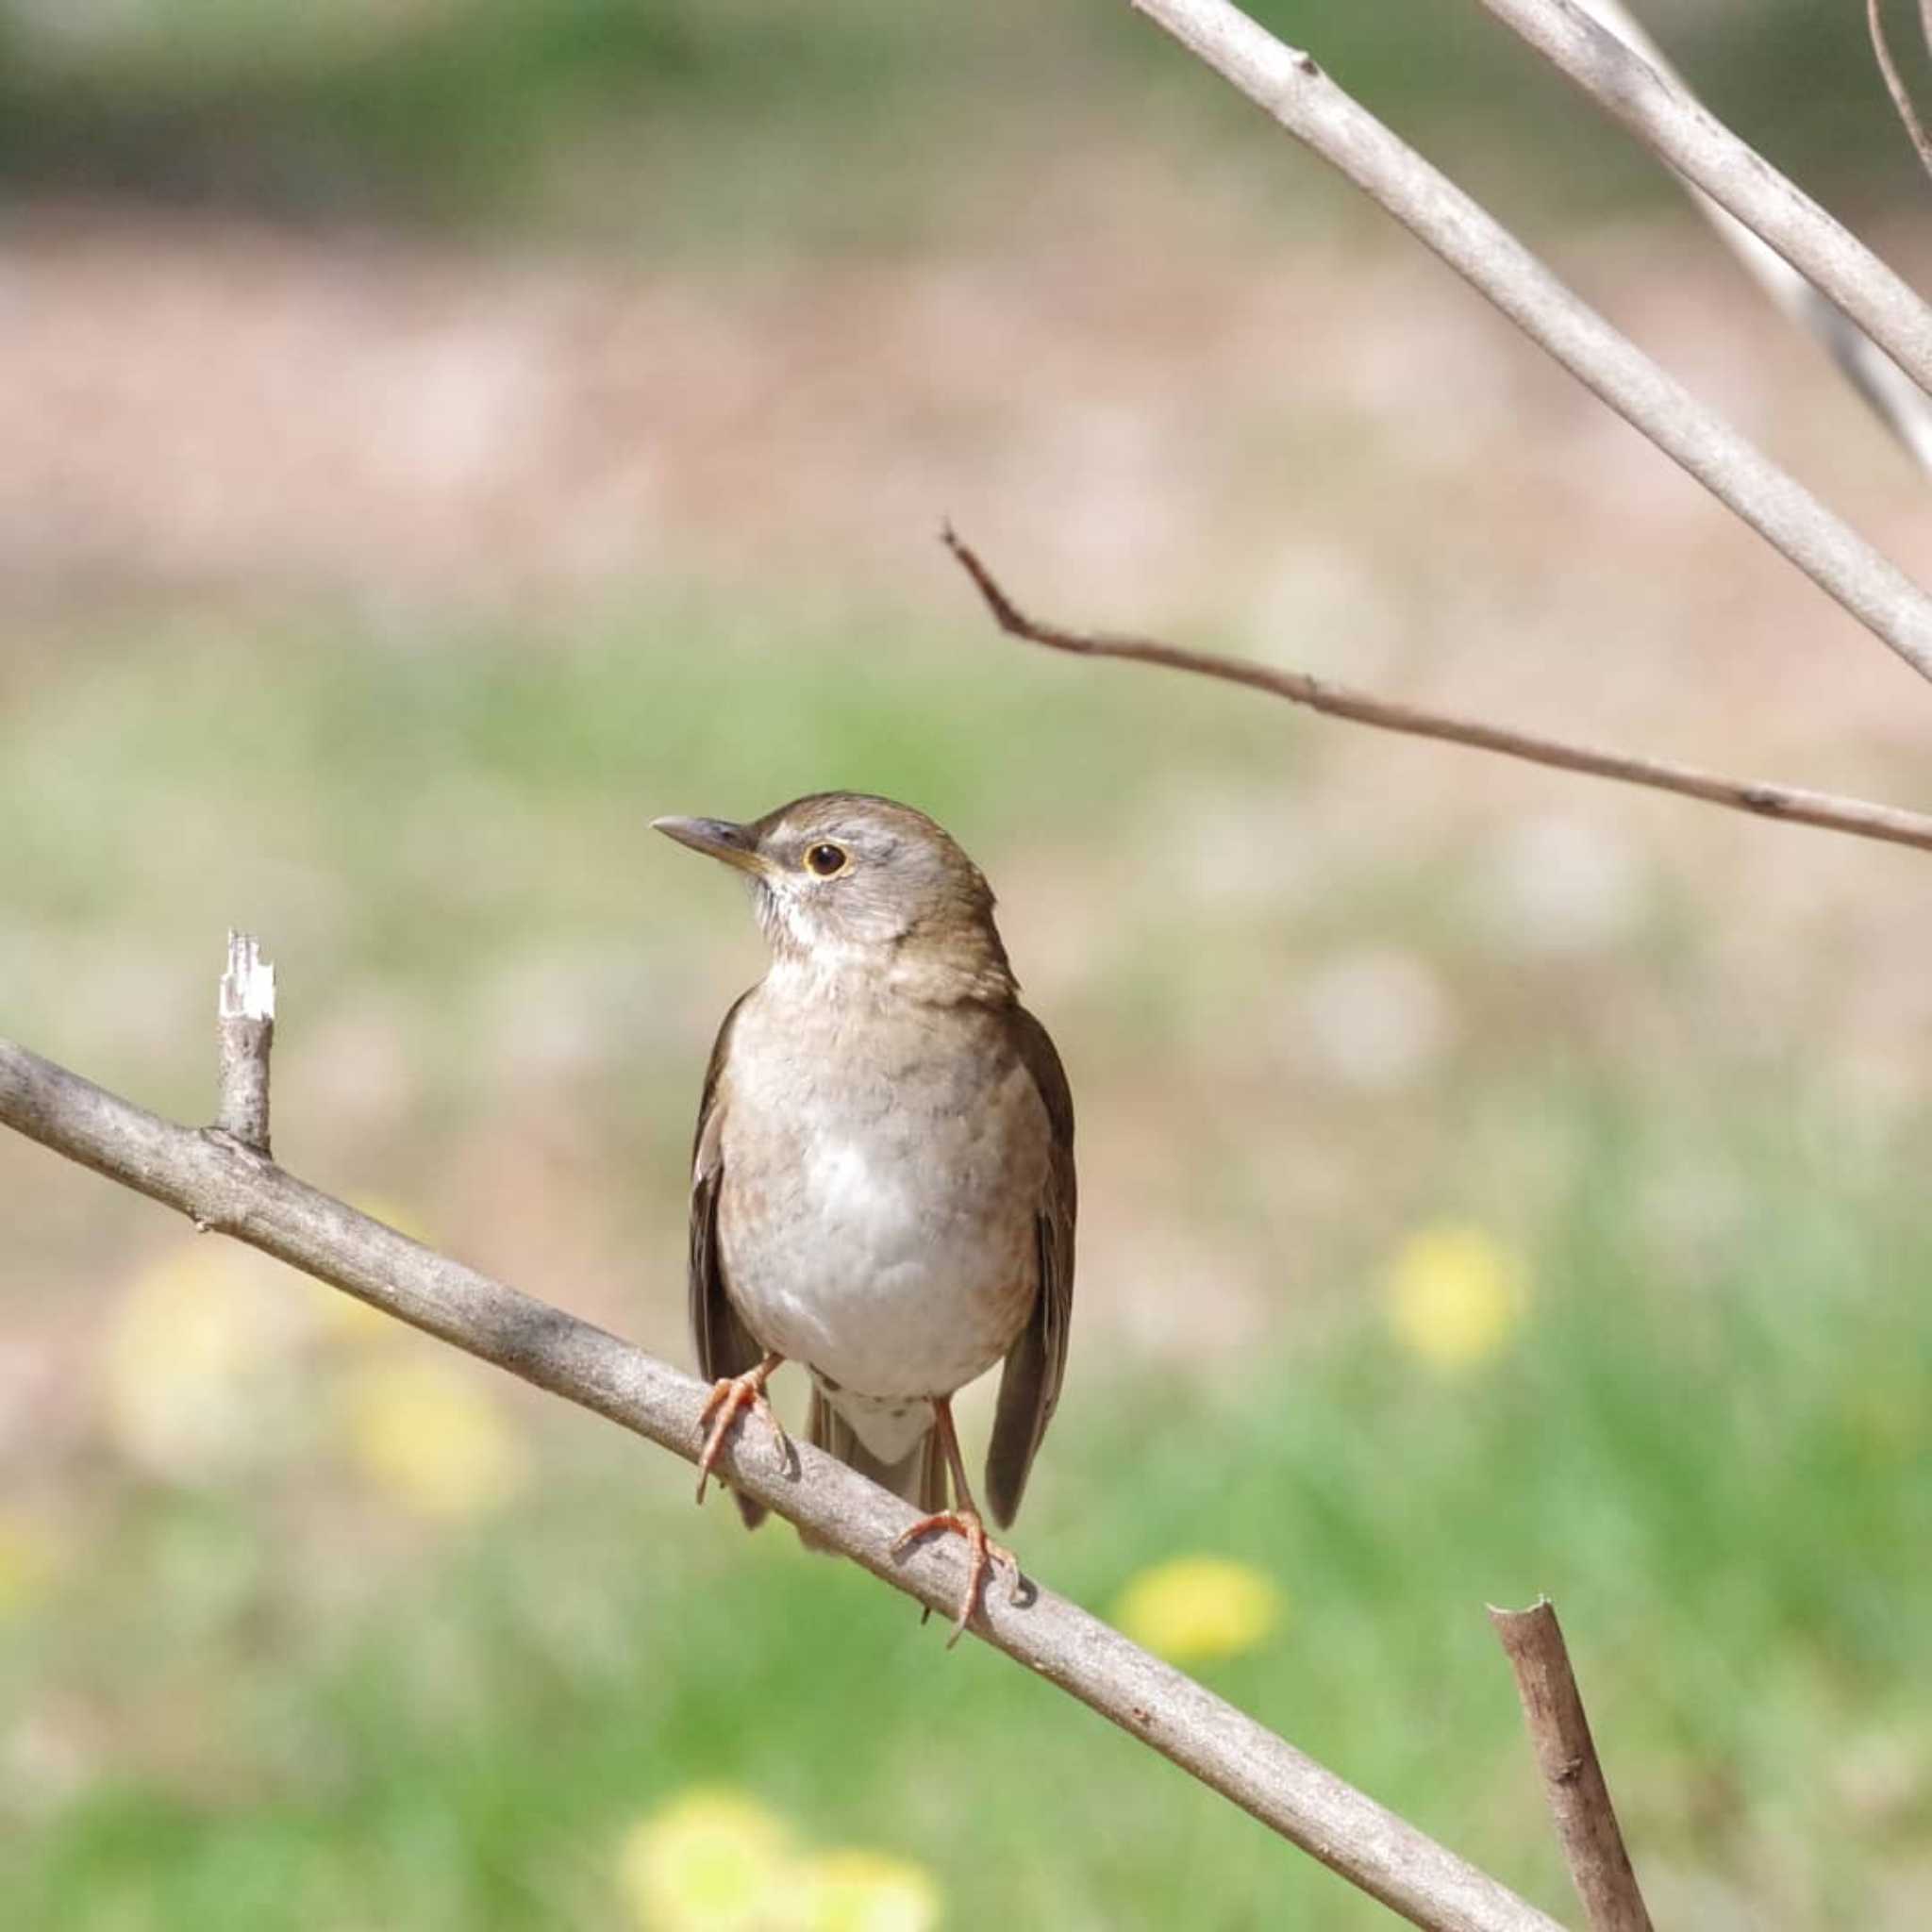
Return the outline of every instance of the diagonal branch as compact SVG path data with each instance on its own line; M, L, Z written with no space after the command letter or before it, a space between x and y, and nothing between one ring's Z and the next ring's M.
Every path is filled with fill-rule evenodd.
M1490 214L1333 82L1308 55L1284 44L1226 0L1131 0L1133 4L1386 208L1598 396L1695 477L1925 678L1932 679L1932 596L1577 296Z
M947 525L941 535L979 591L999 627L1010 636L1066 653L1161 666L1257 689L1323 713L1391 731L1469 745L1543 765L1669 791L1752 814L1932 851L1932 815L1775 783L1738 780L1681 764L1566 741L1381 697L1304 674L1179 647L1154 640L1073 630L1030 618L1017 607L974 551Z
M1818 339L1841 373L1924 470L1932 471L1932 311L1901 277L1705 108L1622 0L1480 0L1578 87L1670 163L1720 239L1786 314Z
M0 1038L0 1122L79 1163L299 1268L396 1318L694 1461L703 1386L618 1338L422 1245L297 1179L234 1137L166 1121ZM1439 1932L1562 1932L1551 1919L1218 1697L1068 1601L1041 1590L1020 1606L993 1600L974 1620L974 1634L1108 1719L1413 1924ZM894 1540L915 1520L913 1509L835 1458L802 1443L784 1468L762 1452L741 1457L728 1444L723 1459L733 1485L927 1607L950 1613L963 1593L965 1557L952 1541L893 1557Z
M1521 1612L1490 1607L1490 1617L1511 1666L1561 1848L1592 1932L1652 1932L1652 1924L1630 1862L1554 1607L1545 1597Z
M1928 392L1932 392L1932 311L1909 286L1863 243L1712 114L1686 90L1621 7L1580 0L1478 0L1482 5L1716 204L1762 238L1852 319Z

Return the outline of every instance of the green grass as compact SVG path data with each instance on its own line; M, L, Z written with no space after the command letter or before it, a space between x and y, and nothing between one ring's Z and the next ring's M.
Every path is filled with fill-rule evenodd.
M1931 1834L1932 1705L1922 1667L1931 1611L1929 1223L1798 1148L1733 1141L1754 1211L1735 1241L1692 1265L1635 1232L1673 1154L1627 1108L1555 1095L1595 1122L1533 1247L1533 1314L1508 1351L1470 1375L1444 1381L1397 1351L1374 1317L1204 1389L1086 1349L1020 1542L1045 1578L1104 1610L1137 1568L1195 1548L1244 1557L1281 1582L1292 1613L1264 1650L1208 1672L1219 1689L1383 1800L1557 1908L1566 1910L1507 1678L1480 1607L1551 1592L1560 1605L1629 1829L1664 1910L1679 1872L1700 1871L1740 1917L1766 1926L1907 1925L1896 1886ZM119 1496L109 1564L80 1567L14 1636L7 1690L85 1700L191 1771L122 1774L0 1842L0 1883L19 1926L275 1931L355 1923L441 1928L611 1924L614 1845L633 1817L695 1783L740 1784L824 1840L891 1847L937 1872L955 1923L1130 1926L1383 1924L1305 1860L1039 1683L972 1647L948 1657L902 1601L772 1531L745 1540L727 1509L691 1510L684 1474L613 1431L532 1409L542 1498L446 1537L419 1563L378 1563L326 1614L291 1589L327 1535L357 1532L341 1498L319 1516L275 1487ZM1860 1772L1874 1756L1907 1766L1895 1789Z

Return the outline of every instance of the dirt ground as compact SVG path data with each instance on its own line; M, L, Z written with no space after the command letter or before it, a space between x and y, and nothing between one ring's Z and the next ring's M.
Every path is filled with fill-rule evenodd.
M1832 691L1854 733L1881 724L1894 683L1857 668L1848 625L1420 248L1384 224L1317 217L1266 244L1257 217L1190 219L1142 181L1101 191L1090 160L995 245L747 268L465 250L387 235L277 230L242 222L43 207L14 213L1 275L0 538L14 608L171 587L199 594L281 587L489 604L575 594L661 570L930 583L939 571L925 541L942 512L968 523L1034 586L1093 614L1154 616L1267 637L1275 650L1425 672L1490 656L1483 631L1588 615L1619 647L1543 656L1552 683L1588 703L1649 672L1641 709L1667 680L1688 695L1686 651L1774 714L1787 681L1842 645ZM1690 222L1591 232L1554 258L1576 284L1691 384L1909 564L1921 487L1807 342L1794 337Z

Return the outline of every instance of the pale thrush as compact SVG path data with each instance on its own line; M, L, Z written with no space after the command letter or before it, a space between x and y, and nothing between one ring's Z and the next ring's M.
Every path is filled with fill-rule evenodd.
M707 1407L698 1498L734 1419L749 1407L786 1442L763 1391L782 1360L800 1361L812 1376L808 1439L928 1512L899 1541L944 1529L967 1539L970 1574L950 1641L966 1626L992 1561L1019 1570L1010 1553L989 1540L965 1475L949 1398L1004 1357L1005 1366L986 1469L986 1493L996 1523L1010 1524L1062 1387L1071 1314L1075 1210L1072 1100L1047 1032L1019 1003L986 879L952 839L923 812L880 797L829 792L802 798L745 825L707 819L658 819L656 829L747 874L773 958L768 974L730 1008L709 1059L696 1130L690 1224L690 1310L700 1372L716 1381ZM766 1512L741 1493L735 1500L750 1527Z

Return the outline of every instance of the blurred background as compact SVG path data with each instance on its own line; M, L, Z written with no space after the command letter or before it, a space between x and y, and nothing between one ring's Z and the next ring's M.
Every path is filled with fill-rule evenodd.
M1550 1908L1571 1909L1486 1603L1557 1598L1657 1921L1718 1928L1921 1927L1932 1913L1932 905L1925 858L1349 729L1241 693L1004 642L934 539L947 514L1042 615L1146 629L1564 734L1910 804L1923 793L1927 695L1890 656L1360 199L1124 7L664 0L3 0L0 40L0 1026L100 1082L188 1119L211 1108L213 992L227 925L259 931L281 970L275 1148L293 1170L484 1267L682 1361L687 1139L714 1025L763 957L741 896L644 828L661 811L749 816L807 789L878 789L933 810L989 870L1027 997L1059 1040L1078 1098L1083 1214L1073 1379L1015 1539L1028 1564ZM1382 1913L1089 1715L851 1572L691 1502L683 1467L8 1137L0 1137L0 1887L8 1925L92 1932L492 1928L1371 1927ZM1715 246L1666 178L1473 8L1275 2L1258 9L1546 250L1559 271L1907 565L1924 555L1926 484ZM1711 104L1924 283L1926 196L1849 8L1706 0L1650 21Z

